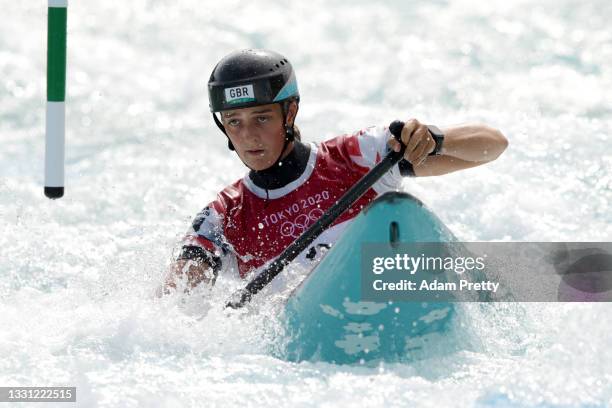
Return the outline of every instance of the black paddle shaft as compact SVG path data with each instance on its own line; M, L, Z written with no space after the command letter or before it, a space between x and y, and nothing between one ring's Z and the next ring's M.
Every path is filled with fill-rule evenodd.
M390 151L385 158L355 184L311 226L279 255L270 265L242 289L234 293L231 300L227 302L226 307L237 309L249 302L252 296L257 293L276 277L279 273L305 249L345 211L403 157L406 147L403 143L400 152ZM390 124L389 130L399 141L404 122L397 120Z

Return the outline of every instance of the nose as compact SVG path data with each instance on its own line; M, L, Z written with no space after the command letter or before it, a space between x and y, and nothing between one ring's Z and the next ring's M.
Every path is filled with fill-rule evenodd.
M261 130L258 126L250 124L247 124L241 128L240 131L240 137L244 140L254 141L259 142L261 139Z

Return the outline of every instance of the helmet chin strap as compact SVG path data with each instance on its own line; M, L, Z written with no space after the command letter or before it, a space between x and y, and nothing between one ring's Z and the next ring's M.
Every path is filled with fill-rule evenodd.
M265 169L263 170L267 170L281 164L283 154L285 151L287 147L294 139L293 126L289 127L286 123L285 125L285 135L283 147L277 159L272 165Z

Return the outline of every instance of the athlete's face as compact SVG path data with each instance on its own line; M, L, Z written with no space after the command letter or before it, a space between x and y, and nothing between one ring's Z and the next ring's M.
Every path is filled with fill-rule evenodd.
M285 131L281 106L277 104L270 104L255 107L232 110L222 112L222 121L228 135L236 151L245 164L254 170L263 170L272 166L281 154L285 139ZM294 114L291 106L288 115L288 122L292 123ZM282 157L289 152L292 146L288 146Z

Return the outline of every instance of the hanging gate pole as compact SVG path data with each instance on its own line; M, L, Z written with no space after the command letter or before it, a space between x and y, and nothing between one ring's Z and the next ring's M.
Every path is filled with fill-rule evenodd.
M48 0L47 83L46 130L45 159L45 172L44 193L48 198L55 199L62 197L64 193L65 118L65 96L66 68L67 0Z

